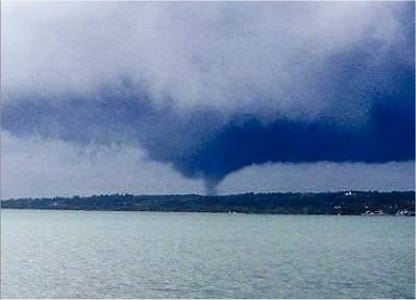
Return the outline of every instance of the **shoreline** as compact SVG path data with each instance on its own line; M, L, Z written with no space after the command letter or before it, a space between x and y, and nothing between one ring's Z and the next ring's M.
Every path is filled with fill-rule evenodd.
M349 215L382 216L386 215L415 216L415 191L399 192L371 192L349 191L347 192L321 193L253 193L218 196L206 196L190 194L180 195L133 195L127 194L97 195L86 197L75 196L71 197L39 198L31 198L11 200L1 200L1 209L29 209L52 210L97 211L138 211L161 212L200 212L238 214L262 214L285 215Z

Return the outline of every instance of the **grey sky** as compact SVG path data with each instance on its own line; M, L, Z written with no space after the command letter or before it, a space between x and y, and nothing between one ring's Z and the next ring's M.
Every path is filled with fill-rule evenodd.
M218 193L229 193L260 191L322 191L346 189L381 190L414 189L414 160L409 160L407 136L414 129L405 127L396 142L398 156L391 160L388 149L379 156L362 159L351 151L352 162L342 158L336 162L308 160L309 148L319 143L302 147L296 163L286 163L279 156L254 149L257 157L243 158L234 164L220 166L209 174L210 166L204 158L205 153L213 165L227 154L232 162L229 149L240 153L248 150L235 145L246 145L239 140L226 149L215 138L242 122L243 137L250 136L251 127L244 122L247 115L259 122L265 136L264 146L270 145L268 126L290 122L291 126L302 124L298 137L317 124L330 124L335 130L361 133L376 127L376 135L390 127L395 130L412 119L412 100L406 90L414 65L414 37L410 38L414 25L408 3L364 2L243 2L210 2L206 3L180 2L1 2L1 92L3 108L1 158L1 190L3 198L106 193L204 193L204 182L211 174L218 182ZM394 112L383 125L373 123L377 110ZM276 131L284 149L285 131L276 126ZM365 148L377 150L378 143ZM329 151L328 158L338 157ZM130 83L126 92L124 82ZM321 135L319 141L326 145ZM169 156L166 151L176 152Z

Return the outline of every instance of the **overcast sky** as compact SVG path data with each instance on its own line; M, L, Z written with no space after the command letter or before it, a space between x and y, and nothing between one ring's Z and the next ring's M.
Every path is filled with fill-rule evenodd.
M410 2L181 2L60 2L1 2L1 91L2 101L1 190L3 198L108 193L234 193L256 191L328 191L353 189L370 190L405 190L414 188L415 98L414 79L414 3Z

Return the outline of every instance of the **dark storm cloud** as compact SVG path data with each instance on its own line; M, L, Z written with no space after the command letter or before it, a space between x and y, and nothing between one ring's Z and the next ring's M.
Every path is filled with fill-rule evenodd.
M110 4L17 4L6 9L2 45L2 128L14 135L50 137L84 145L129 145L143 148L150 160L169 163L186 177L204 179L208 191L214 191L216 184L229 174L246 166L271 162L291 162L296 163L326 161L375 163L414 160L414 105L414 3L354 3L259 3L151 4L140 3ZM25 20L13 17L16 12L26 16Z
M94 102L79 98L64 101L56 107L51 101L33 101L27 102L17 101L4 107L2 114L3 129L19 135L31 135L36 134L84 144L96 143L109 145L116 143L140 146L146 150L150 159L170 163L185 176L197 178L204 178L211 189L228 174L249 165L273 162L355 161L373 163L410 160L414 159L415 127L413 74L410 72L401 74L401 79L396 86L396 91L388 95L375 95L374 104L366 121L359 124L340 123L329 118L325 118L314 121L294 120L282 117L266 123L259 121L254 115L237 115L225 123L218 111L194 111L187 116L177 115L174 110L168 107L162 109L154 107L146 96L139 99L130 95L128 85L124 85L124 92L103 92Z

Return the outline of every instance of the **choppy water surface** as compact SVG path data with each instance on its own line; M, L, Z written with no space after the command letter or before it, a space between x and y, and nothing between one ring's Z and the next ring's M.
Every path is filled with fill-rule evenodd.
M1 293L4 298L230 298L414 298L415 265L414 250L414 218L398 217L297 216L192 213L104 212L14 210L1 210Z

